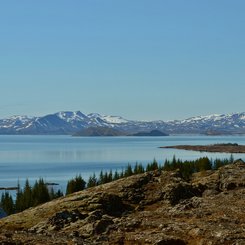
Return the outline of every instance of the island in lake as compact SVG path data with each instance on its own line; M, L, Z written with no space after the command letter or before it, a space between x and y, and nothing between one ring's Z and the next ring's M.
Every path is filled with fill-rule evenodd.
M99 136L125 136L125 133L116 129L115 129L108 127L88 127L90 128L86 128L80 131L75 133L73 136L83 136L87 137L94 136L98 137Z
M84 129L72 135L75 136L83 136L87 137L94 136L98 137L99 136L140 136L168 136L168 134L158 130L153 130L149 132L148 131L144 132L139 132L131 134L130 133L125 131L121 131L117 129L109 127L89 127Z
M169 135L161 131L157 130L153 130L149 132L140 132L130 135L127 136L169 136Z
M229 153L245 153L245 145L240 145L236 143L222 143L222 144L204 145L183 145L167 146L163 146L159 148L168 148L179 149L196 151L205 152L210 152Z

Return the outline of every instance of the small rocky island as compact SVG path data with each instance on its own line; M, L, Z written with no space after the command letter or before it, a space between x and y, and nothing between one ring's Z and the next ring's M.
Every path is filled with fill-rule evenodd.
M157 130L153 130L149 132L140 132L130 135L127 136L169 136L169 135L161 131Z
M163 146L159 148L171 148L175 149L188 150L204 152L210 152L229 153L245 153L245 145L240 145L236 143L222 143L222 144L204 145L183 145L167 146Z

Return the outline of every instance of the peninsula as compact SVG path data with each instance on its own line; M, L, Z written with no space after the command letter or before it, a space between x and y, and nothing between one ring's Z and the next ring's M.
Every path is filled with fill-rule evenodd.
M183 145L167 146L163 146L159 148L171 148L175 149L188 150L204 152L210 152L229 153L245 153L245 145L240 145L236 143L224 143L220 144L204 145Z

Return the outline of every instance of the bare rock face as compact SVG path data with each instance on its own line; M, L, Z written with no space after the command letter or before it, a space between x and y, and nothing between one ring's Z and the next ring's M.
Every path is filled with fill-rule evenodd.
M245 164L241 159L232 164L225 166L216 171L197 172L190 181L186 182L177 171L173 172L155 171L133 176L103 185L88 189L27 210L21 213L4 218L0 220L0 238L1 244L124 244L185 245L194 245L245 244Z

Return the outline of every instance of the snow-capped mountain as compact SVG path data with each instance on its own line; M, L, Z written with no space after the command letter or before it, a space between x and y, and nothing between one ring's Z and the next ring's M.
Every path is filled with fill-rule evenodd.
M16 131L17 133L20 129L21 130L25 128L29 126L28 125L32 123L35 119L34 117L20 116L12 116L12 117L4 119L0 119L0 133L3 134L10 134Z
M110 124L118 124L130 122L130 120L125 119L119 116L115 116L101 115L97 113L92 113L88 114L88 117L95 120L100 120L98 121L102 120L102 121L107 123Z
M194 117L183 120L177 121L167 122L169 131L174 131L174 133L191 133L214 134L236 134L245 133L245 113L236 113L232 114L215 114L206 116L202 116Z
M15 116L8 118L0 120L0 134L71 134L80 130L84 128L101 126L106 127L113 127L116 125L121 125L130 122L130 121L118 116L113 116L101 115L97 113L93 113L86 115L79 111L74 112L70 111L63 111L51 114L40 117Z
M72 134L81 130L82 129L92 127L111 127L128 133L132 133L157 129L169 134L245 134L245 113L223 114L218 114L194 117L183 120L178 120L163 122L165 121L148 121L150 122L128 120L118 116L101 115L97 113L91 113L86 115L79 111L74 112L68 111L63 111L41 117L15 116L4 119L0 119L0 134Z

